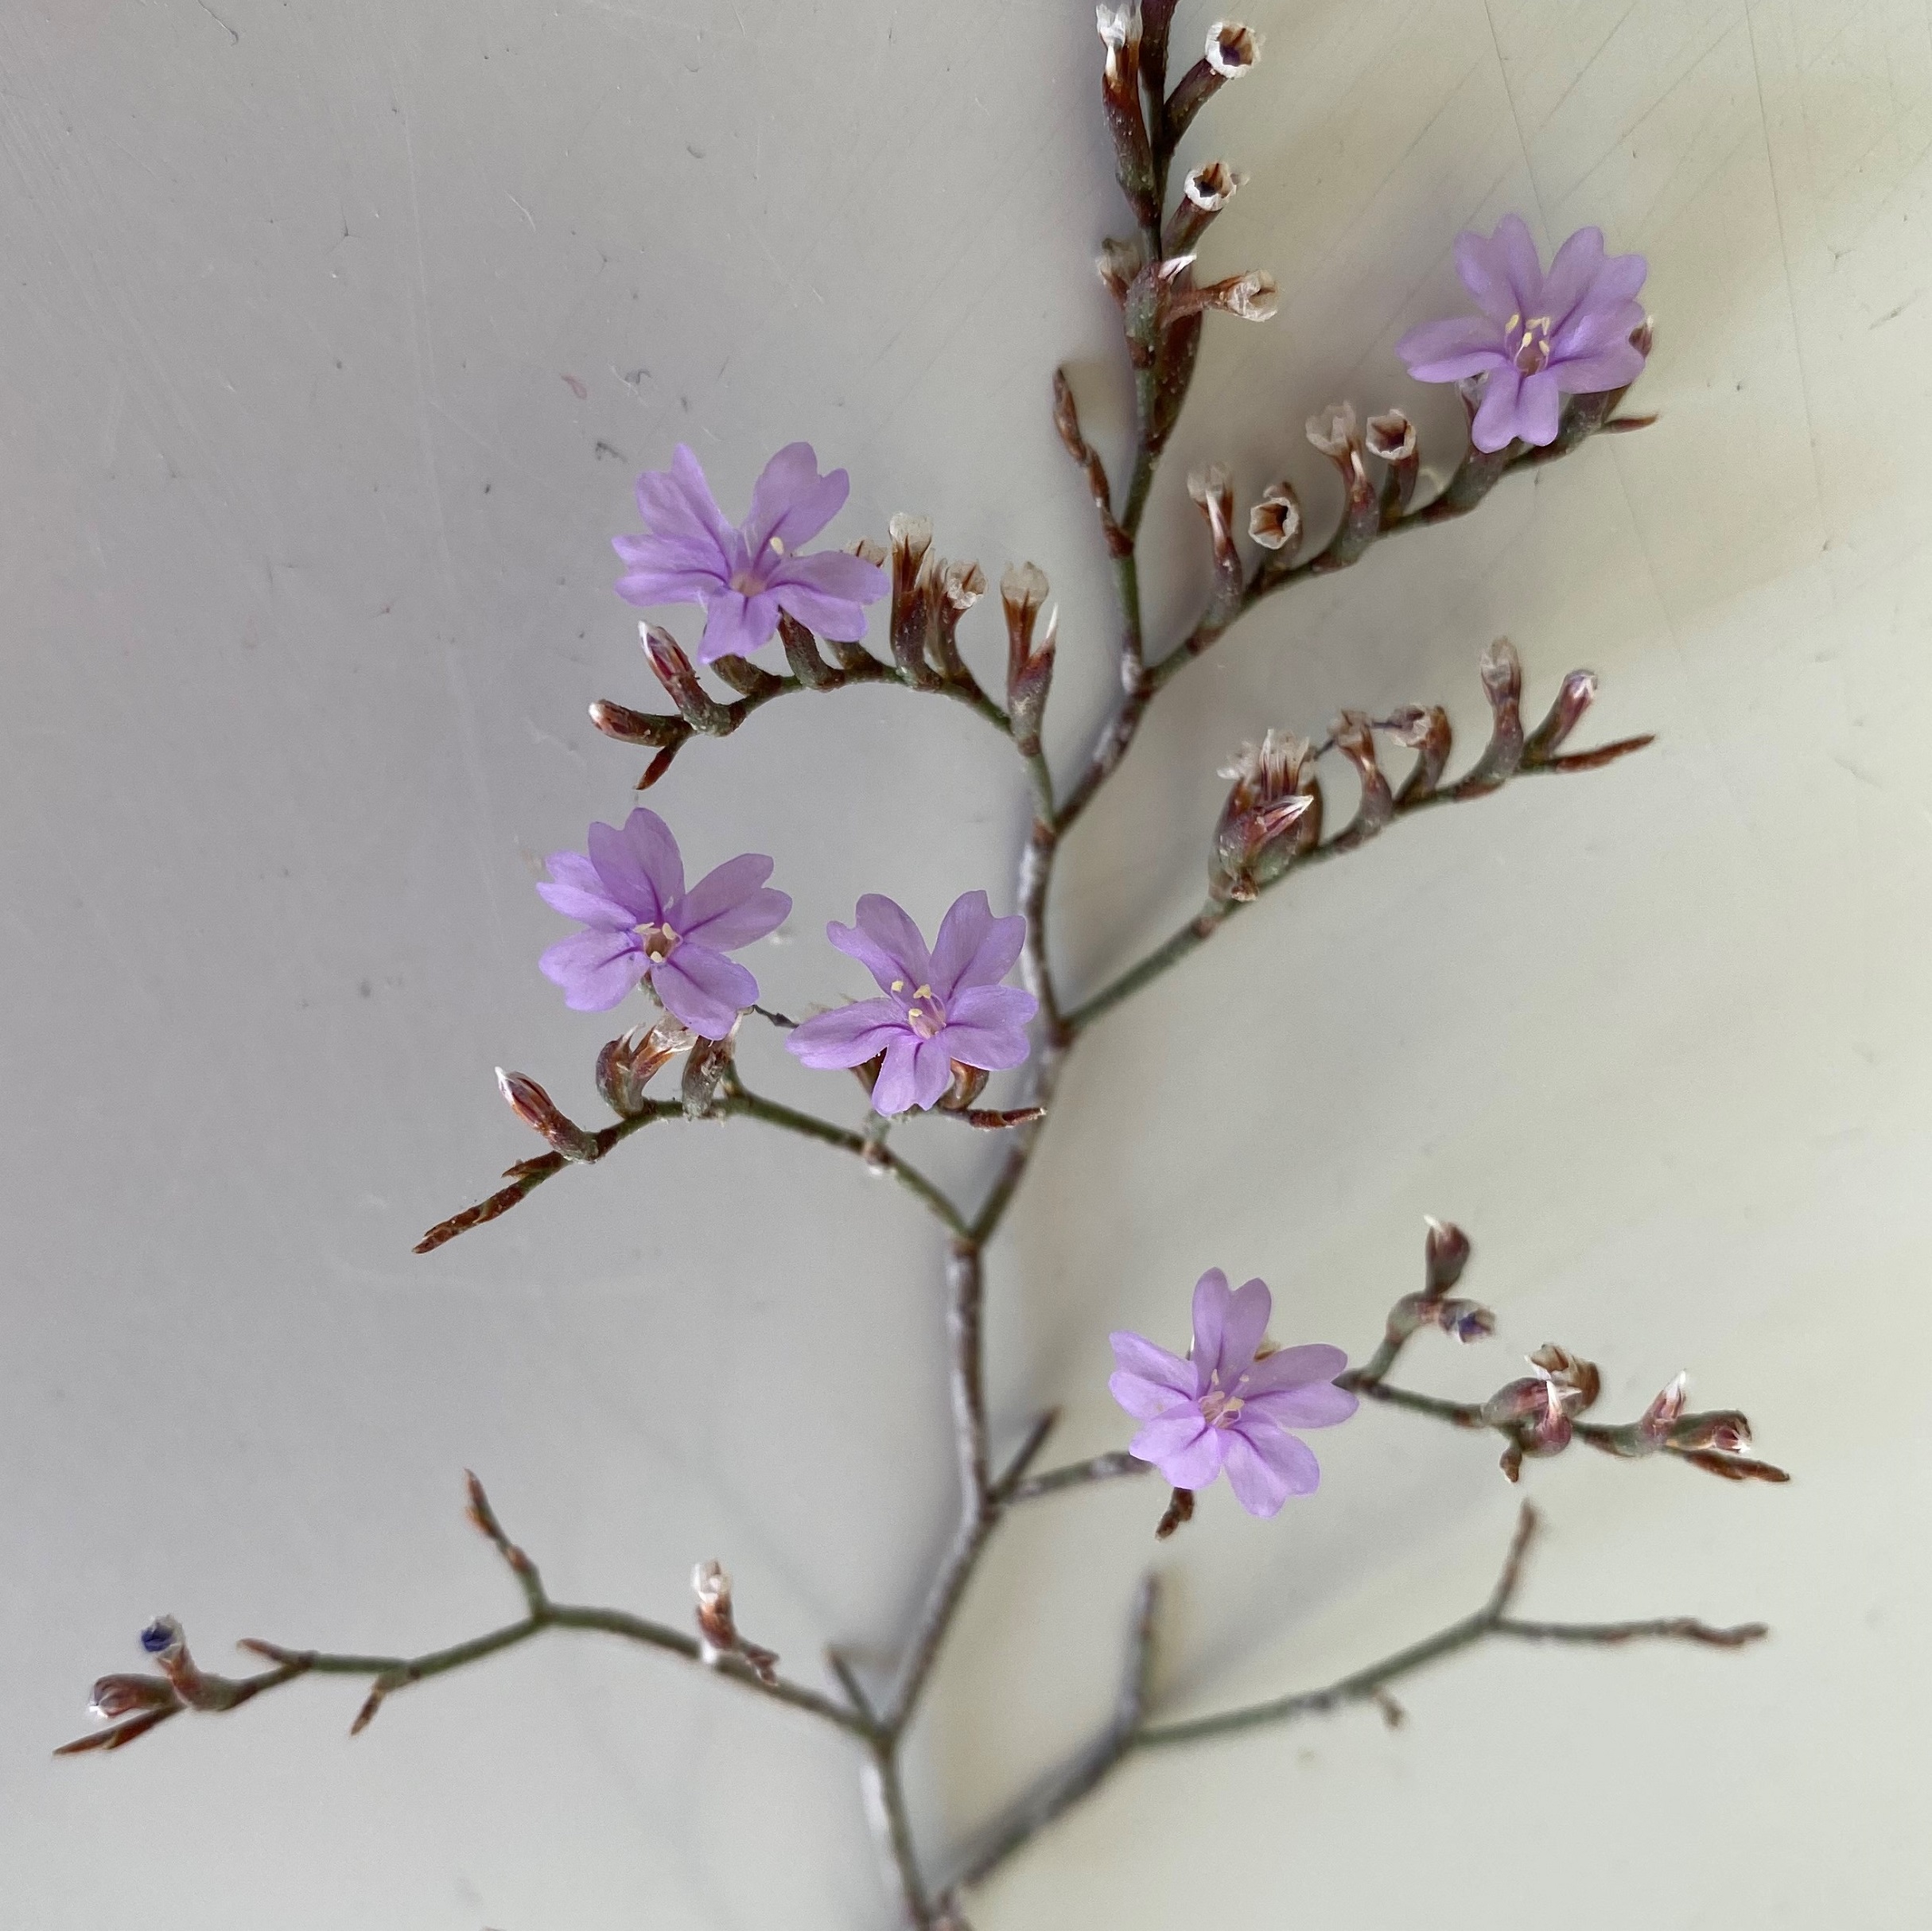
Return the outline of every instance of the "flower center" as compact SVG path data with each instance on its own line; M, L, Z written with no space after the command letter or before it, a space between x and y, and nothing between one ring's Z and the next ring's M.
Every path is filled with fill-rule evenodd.
M1545 316L1526 318L1513 313L1506 332L1506 347L1518 371L1525 376L1537 373L1545 367L1551 355L1553 317Z
M1245 1405L1244 1398L1219 1386L1218 1370L1211 1377L1210 1389L1199 1398L1199 1410L1208 1426L1224 1430L1232 1426Z
M943 1003L935 996L930 985L920 985L913 993L906 1009L906 1020L919 1038L929 1039L935 1036L947 1022Z
M646 956L655 964L667 958L680 942L680 934L667 924L647 924L635 928Z

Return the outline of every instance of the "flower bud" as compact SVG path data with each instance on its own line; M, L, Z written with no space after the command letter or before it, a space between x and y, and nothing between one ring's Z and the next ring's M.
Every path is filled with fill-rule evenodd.
M1549 712L1524 741L1521 760L1522 768L1530 768L1545 763L1558 751L1592 705L1599 686L1595 673L1581 670L1568 673Z
M1396 794L1396 807L1398 813L1421 802L1436 792L1452 748L1452 732L1447 713L1440 707L1410 707L1397 710L1386 721L1386 728L1398 742L1417 753L1417 761Z
M1104 239L1094 264L1099 278L1117 302L1125 306L1131 286L1145 265L1145 257L1137 239L1112 237Z
M1671 1447L1686 1451L1707 1449L1732 1455L1747 1455L1751 1451L1752 1439L1748 1419L1738 1411L1716 1411L1684 1416L1670 1430L1669 1439Z
M98 1679L92 1689L88 1714L100 1720L114 1720L138 1711L173 1711L182 1706L171 1684L163 1677L113 1673Z
M1379 530L1382 519L1379 502L1366 466L1364 445L1359 433L1355 410L1347 401L1331 405L1307 420L1306 433L1308 441L1337 467L1347 495L1342 523L1320 561L1331 568L1352 563L1364 552Z
M639 630L651 667L691 728L711 735L726 735L737 722L729 708L717 703L703 689L690 661L673 638L657 626L641 622Z
M690 735L690 726L680 717L643 713L606 699L594 701L588 709L591 720L599 732L618 741L663 747L683 743Z
M1393 410L1368 418L1366 441L1369 453L1384 462L1388 468L1380 503L1381 519L1385 528L1401 519L1412 498L1419 473L1419 450L1415 426L1400 410Z
M542 1086L526 1076L499 1067L495 1070L500 1092L515 1114L568 1161L592 1161L599 1157L601 1149L595 1138L564 1115Z
M1231 21L1217 21L1207 33L1204 56L1180 80L1164 105L1164 118L1166 139L1170 147L1180 140L1199 111L1228 80L1238 79L1252 71L1258 58L1261 39L1248 28Z
M1057 612L1049 612L1043 634L1035 641L1035 620L1049 592L1048 579L1037 566L1030 562L1008 568L1001 577L1001 593L1008 631L1009 649L1007 692L1009 714L1016 744L1023 756L1034 756L1040 749L1040 733L1053 673L1056 643Z
M985 593L985 578L978 562L962 563L948 561L939 568L935 600L936 630L933 651L947 678L956 683L973 686L976 683L959 652L955 635L961 616Z
M1244 744L1234 763L1220 773L1234 782L1217 826L1214 857L1210 869L1210 892L1215 897L1238 903L1250 900L1298 854L1320 841L1321 806L1312 747L1304 740L1270 730L1260 744Z
M1215 216L1228 205L1247 177L1219 160L1197 167L1186 177L1178 203L1164 233L1163 252L1172 255L1192 250Z
M936 1102L939 1108L947 1112L964 1113L971 1108L989 1082L989 1074L984 1070L955 1060L950 1063L952 1076L950 1085Z
M811 631L790 613L781 610L779 615L779 632L791 673L801 686L814 690L834 688L845 682L843 672L824 661Z
M1106 49L1102 77L1103 111L1114 148L1117 180L1137 219L1144 228L1157 224L1160 211L1151 142L1142 107L1140 71L1141 21L1138 0L1117 6L1097 6L1097 27Z
M1338 718L1330 733L1335 747L1355 767L1361 783L1361 798L1355 817L1338 837L1337 845L1349 849L1360 845L1383 829L1395 814L1394 798L1386 779L1379 768L1371 722L1364 713L1345 710Z
M1432 1216L1425 1216L1425 1290L1432 1297L1444 1295L1459 1283L1471 1253L1471 1243L1467 1235L1456 1225L1440 1221Z
M1299 549L1304 523L1296 493L1291 483L1282 481L1270 484L1250 512L1249 532L1253 540L1265 548L1280 554L1271 567L1279 569L1289 565Z
M648 1109L644 1091L653 1076L677 1054L691 1047L695 1035L668 1020L650 1026L636 1026L601 1048L597 1063L596 1078L599 1092L614 1112L624 1117L636 1117Z
M1525 742L1520 712L1522 667L1518 655L1508 638L1499 638L1484 651L1478 668L1492 712L1491 734L1487 746L1475 765L1453 789L1457 798L1473 796L1496 788L1515 774L1520 765Z
M890 633L891 650L903 679L919 688L935 688L939 681L927 661L928 645L936 631L937 559L931 554L932 526L929 518L896 514L890 521L892 580Z
M1636 1445L1639 1453L1653 1453L1665 1447L1685 1408L1688 1377L1681 1372L1654 1398L1635 1425Z
M681 1099L686 1119L695 1120L711 1117L718 1090L730 1070L737 1034L743 1019L741 1015L733 1021L730 1033L722 1040L696 1036L689 1047L681 1087Z
M733 1607L730 1577L715 1559L696 1564L692 1579L699 1635L701 1661L714 1668L732 1657L742 1661L768 1686L776 1682L776 1654L747 1642L737 1630Z
M1529 1358L1533 1365L1547 1374L1572 1413L1584 1412L1595 1405L1601 1389L1601 1374L1596 1365L1555 1344L1544 1344Z
M1244 589L1244 571L1232 532L1233 497L1229 472L1218 462L1203 471L1191 472L1186 480L1188 494L1205 517L1210 533L1215 588L1205 620L1211 625L1230 621L1239 605Z

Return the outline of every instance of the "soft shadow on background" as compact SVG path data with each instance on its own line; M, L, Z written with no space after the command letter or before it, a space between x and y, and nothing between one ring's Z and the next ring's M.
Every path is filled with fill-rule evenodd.
M0 1921L41 1931L882 1925L888 1921L839 1742L692 1673L562 1638L398 1698L352 1746L348 1684L306 1684L107 1759L53 1763L95 1677L157 1610L177 1614L211 1666L233 1638L420 1648L511 1611L504 1577L461 1520L460 1470L476 1467L560 1592L681 1618L696 1559L721 1556L749 1626L811 1675L833 1637L883 1651L904 1626L950 1514L935 1244L928 1224L854 1164L737 1126L665 1132L425 1261L408 1249L528 1146L496 1097L499 1060L585 1111L606 1027L563 1009L534 967L558 926L531 890L543 854L625 810L639 756L600 739L589 699L650 702L631 615L610 595L632 477L682 438L739 505L770 450L795 437L849 468L853 499L832 535L929 511L951 554L1048 571L1063 608L1051 745L1077 756L1106 696L1110 604L1090 509L1048 421L1056 362L1072 366L1091 425L1125 419L1110 315L1089 258L1119 224L1096 110L1098 46L1084 0L958 8L775 0L0 4L0 329L6 547L5 1346L0 1346ZM1639 1921L1919 1925L1932 1902L1907 1848L1923 1806L1932 906L1932 27L1919 4L1883 0L1261 0L1258 73L1216 103L1188 157L1224 153L1252 175L1203 265L1271 267L1284 291L1266 328L1212 326L1195 398L1150 518L1154 634L1170 635L1202 575L1189 464L1219 457L1248 495L1288 475L1320 526L1333 487L1300 436L1311 410L1401 402L1445 466L1456 406L1410 384L1392 344L1408 324L1454 305L1456 227L1519 208L1546 243L1596 221L1650 259L1656 426L1505 486L1479 515L1272 604L1174 687L1117 789L1072 843L1059 901L1059 963L1089 986L1197 902L1218 764L1266 725L1441 700L1479 732L1476 657L1505 631L1528 665L1533 712L1567 668L1604 675L1588 734L1657 730L1642 759L1403 826L1275 898L1123 1009L1075 1063L1047 1152L995 1255L991 1321L997 1415L1061 1404L1068 1455L1124 1439L1104 1388L1106 1329L1182 1337L1185 1293L1200 1268L1268 1276L1293 1335L1370 1346L1388 1300L1413 1284L1425 1211L1453 1216L1477 1243L1471 1284L1503 1331L1479 1353L1418 1348L1417 1378L1472 1393L1547 1338L1604 1362L1607 1405L1629 1412L1681 1367L1798 1474L1784 1491L1734 1490L1675 1465L1534 1467L1550 1524L1530 1613L1764 1618L1774 1642L1742 1656L1662 1652L1472 1653L1405 1689L1397 1733L1355 1714L1133 1766L980 1901L980 1931L1059 1921L1164 1928L1199 1912L1203 1872L1264 1921L1469 1925L1554 1908L1596 1929ZM754 958L770 996L792 1008L853 989L816 934L880 889L929 919L983 884L1008 903L1020 790L998 742L958 709L890 690L795 701L698 745L652 798L696 862L770 850L796 911ZM1493 1447L1381 1412L1321 1443L1326 1480L1271 1526L1222 1494L1160 1560L1172 1579L1174 1707L1203 1707L1324 1680L1471 1606L1508 1533ZM1102 1719L1133 1579L1154 1552L1135 1485L1042 1506L976 1585L924 1729L917 1796L935 1844ZM856 1117L857 1094L747 1048L759 1080ZM985 1151L913 1129L962 1180ZM970 651L999 660L997 615L968 620Z

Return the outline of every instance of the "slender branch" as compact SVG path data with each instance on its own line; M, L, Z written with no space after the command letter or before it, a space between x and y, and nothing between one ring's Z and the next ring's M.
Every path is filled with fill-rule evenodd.
M1299 877L1309 868L1362 848L1363 841L1345 831L1298 857L1283 872L1258 884L1255 900L1210 899L1193 919L1066 1016L1064 1027L1075 1039L1104 1014L1191 954L1240 911L1288 880ZM1521 767L1513 776L1563 775L1600 765L1647 746L1653 740L1647 736L1616 741L1586 752ZM1494 795L1503 787L1499 783L1475 791L1450 785L1405 802L1397 795L1394 814L1402 818L1439 806L1468 802Z
M727 1117L746 1117L857 1156L875 1170L888 1173L916 1197L955 1234L964 1236L968 1232L962 1214L947 1195L916 1168L885 1147L883 1141L752 1093L744 1086L734 1071L720 1094L720 1111Z
M752 713L778 698L808 690L825 692L853 686L883 684L944 696L959 702L1005 736L1012 736L1008 715L970 678L958 682L934 670L930 683L915 684L903 676L896 665L877 659L857 645L842 649L839 666L824 665L811 683L794 674L776 676L748 662L738 675L755 682L755 688L727 702L709 698L704 726L694 725L678 713L641 713L605 699L593 707L592 717L600 728L615 740L655 747L658 752L638 789L646 789L662 778L680 752L696 736L725 737L735 732Z
M1141 1461L1122 1450L1105 1453L1087 1460L1050 1470L1016 1482L1009 1491L1009 1500L1017 1503L1098 1482L1152 1473L1153 1464Z
M1126 1662L1114 1715L1106 1731L1068 1765L1040 1783L998 1819L963 1859L946 1888L966 1888L979 1883L1040 1833L1094 1792L1134 1747L1140 1737L1150 1693L1155 1659L1155 1619L1158 1605L1158 1579L1151 1575L1143 1579L1136 1598Z
M1605 1623L1523 1622L1506 1614L1520 1586L1524 1561L1538 1521L1534 1507L1525 1503L1498 1583L1483 1607L1430 1637L1315 1691L1299 1692L1204 1717L1143 1728L1136 1742L1145 1747L1199 1741L1330 1711L1357 1701L1380 1700L1390 1684L1446 1656L1494 1637L1527 1641L1608 1645L1654 1638L1682 1640L1733 1649L1762 1638L1769 1632L1758 1622L1720 1629L1687 1617Z
M899 1891L908 1923L917 1931L929 1931L935 1921L933 1906L924 1882L900 1776L896 1743L887 1737L877 1739L861 1775L865 1808L887 1882Z

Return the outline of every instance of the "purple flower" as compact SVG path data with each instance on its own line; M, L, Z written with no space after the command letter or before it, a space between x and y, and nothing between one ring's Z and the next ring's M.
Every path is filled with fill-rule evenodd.
M802 556L799 548L818 534L845 503L849 484L842 468L820 477L811 445L796 441L774 455L754 486L749 516L736 529L725 522L691 449L680 444L668 472L646 472L637 478L636 494L646 534L613 538L613 546L629 569L615 586L620 598L640 607L693 601L705 608L707 623L697 656L704 663L727 655L748 655L772 636L781 608L822 636L854 642L866 634L865 604L877 600L888 586L883 570L857 557L837 551Z
M566 1005L578 1011L606 1011L645 979L673 1016L706 1039L725 1039L739 1013L758 997L754 976L725 954L768 934L787 916L790 896L764 885L773 868L769 857L747 853L726 861L686 892L679 847L659 817L642 808L632 811L622 829L597 822L589 828L589 857L573 851L553 853L546 861L552 877L537 889L554 910L582 922L588 929L547 949L538 962L543 973L565 989Z
M880 895L867 895L858 900L856 927L829 923L826 934L834 946L866 966L887 997L860 1001L806 1020L788 1036L787 1047L807 1066L818 1069L853 1068L883 1053L884 1063L873 1089L874 1109L885 1116L933 1105L951 1082L953 1061L990 1071L1022 1063L1030 1048L1024 1029L1038 1008L1033 994L999 983L1018 958L1026 934L1024 917L993 918L983 891L958 898L946 915L930 954L916 925L899 904Z
M1521 217L1504 216L1490 237L1465 231L1454 244L1459 274L1483 314L1425 323L1406 332L1396 345L1413 377L1425 382L1454 382L1482 375L1487 378L1471 434L1476 449L1495 453L1518 438L1536 447L1549 445L1557 436L1561 395L1597 394L1625 387L1642 371L1645 358L1629 338L1645 318L1642 305L1634 299L1648 271L1645 258L1638 254L1606 257L1601 230L1587 227L1569 236L1545 276L1534 243Z
M1257 1278L1231 1293L1223 1271L1211 1269L1199 1279L1193 1297L1193 1347L1186 1361L1131 1331L1110 1336L1118 1367L1109 1385L1117 1402L1143 1424L1129 1446L1131 1455L1156 1465L1173 1487L1195 1491L1209 1486L1225 1468L1238 1501L1252 1516L1272 1517L1290 1495L1314 1493L1320 1472L1315 1455L1288 1429L1326 1427L1346 1420L1358 1408L1356 1397L1331 1385L1347 1364L1343 1350L1317 1343L1260 1353L1273 1304L1269 1289Z

